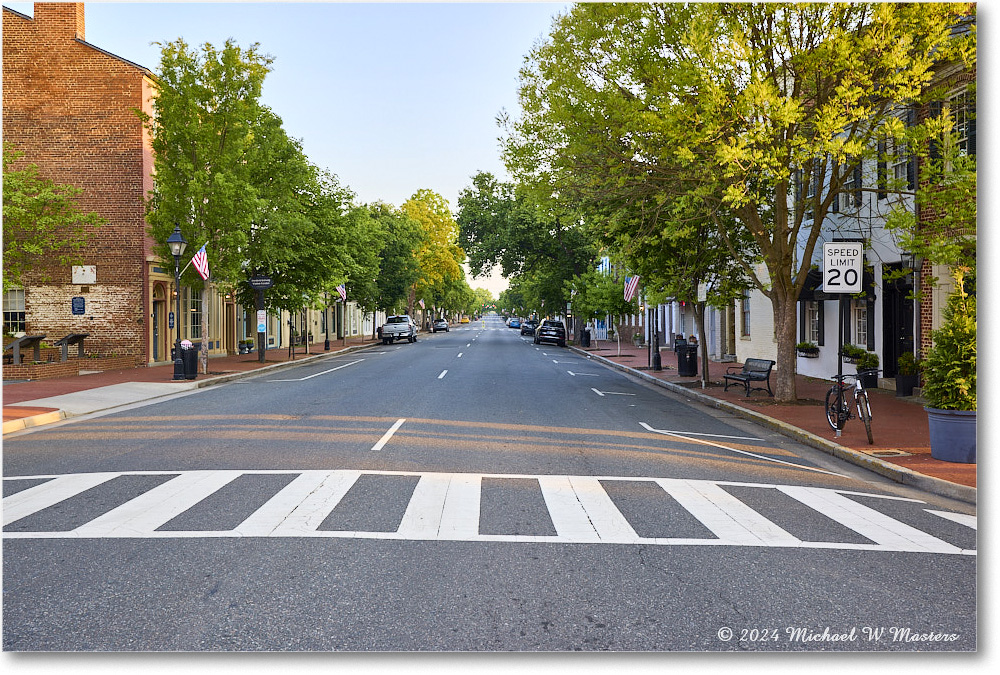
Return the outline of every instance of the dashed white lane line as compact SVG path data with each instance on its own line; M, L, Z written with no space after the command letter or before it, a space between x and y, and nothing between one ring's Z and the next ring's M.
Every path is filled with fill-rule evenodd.
M446 375L448 372L447 368L446 370L445 368L439 375L437 379L443 379Z
M288 379L273 379L267 381L274 382L294 382L307 380L322 375L359 363L365 359L360 359L311 375L302 378Z

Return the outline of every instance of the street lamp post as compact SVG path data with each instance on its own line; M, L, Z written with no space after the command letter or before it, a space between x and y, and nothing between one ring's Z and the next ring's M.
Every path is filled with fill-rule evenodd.
M174 373L173 380L185 380L184 368L180 350L181 334L181 309L180 286L180 274L179 261L186 248L187 241L180 232L179 225L175 225L175 229L167 240L167 244L174 258L175 266L175 291L177 295L175 320L176 326L176 331L174 367Z

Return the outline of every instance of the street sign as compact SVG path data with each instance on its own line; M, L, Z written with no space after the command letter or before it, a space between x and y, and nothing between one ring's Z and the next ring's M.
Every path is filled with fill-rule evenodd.
M71 307L72 315L85 315L85 298L80 296L71 298Z
M252 288L256 290L265 290L271 288L273 285L272 277L256 275L249 278L249 283Z
M172 310L168 315L168 326L171 330L174 328L175 322L174 312Z
M266 332L267 328L266 324L267 316L266 310L257 310L257 332L262 333Z
M860 293L862 289L862 277L864 249L862 243L852 242L826 242L823 247L824 256L823 291L830 294L841 293L847 294Z

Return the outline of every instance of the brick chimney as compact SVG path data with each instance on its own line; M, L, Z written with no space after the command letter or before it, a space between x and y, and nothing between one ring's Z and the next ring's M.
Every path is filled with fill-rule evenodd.
M34 21L39 30L47 33L59 35L63 37L85 39L84 8L84 3L34 2Z

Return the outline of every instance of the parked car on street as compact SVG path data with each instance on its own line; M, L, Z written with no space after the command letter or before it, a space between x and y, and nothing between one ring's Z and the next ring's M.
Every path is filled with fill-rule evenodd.
M520 319L516 317L513 318L512 317L508 323L508 326L515 329L520 328L521 322L520 324Z
M434 321L432 325L432 332L437 332L440 330L447 332L449 331L449 325L448 321L442 318L439 318Z
M412 343L417 341L417 327L412 318L408 315L397 315L388 317L382 327L381 338L383 344L391 344L393 341L405 338L408 342Z
M566 331L563 322L559 320L548 319L541 321L535 330L533 344L540 344L543 342L549 342L554 343L561 347L566 347Z
M520 335L534 335L538 322L532 319L528 319L521 323L520 330Z

